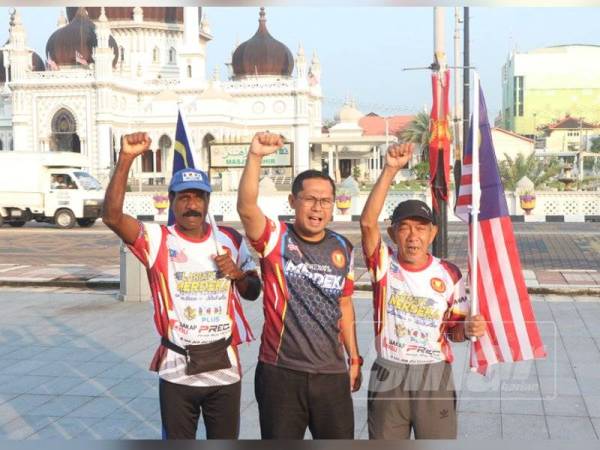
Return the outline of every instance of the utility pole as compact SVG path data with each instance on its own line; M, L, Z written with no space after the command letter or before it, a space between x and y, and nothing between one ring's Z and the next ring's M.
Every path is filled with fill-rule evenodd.
M460 15L460 10L458 6L453 9L455 13L454 50L454 105L453 118L454 164L453 170L455 186L456 197L458 197L458 192L461 176L461 169L462 151L464 143L462 141L462 106L460 101L462 93L460 87L461 80L459 68L461 66L460 59L460 26L462 22Z
M469 135L470 105L470 65L469 22L469 7L464 7L463 12L463 145L466 146L468 141ZM458 187L461 175L461 161L455 161L455 180L458 190ZM456 166L458 166L458 178L456 175Z
M437 211L434 211L436 223L438 227L438 232L432 246L432 252L434 256L441 258L447 258L447 202L441 198L437 197L439 193L446 189L446 185L443 149L438 149L438 153L436 175L434 181L434 186L433 195L436 195L436 199L438 207ZM438 94L437 102L438 108L438 115L437 120L439 124L443 114L448 113L444 110L441 84L444 80L444 74L447 67L444 40L445 42L444 22L445 8L441 7L434 7L434 63L431 68L438 73L438 83L441 83L437 90Z

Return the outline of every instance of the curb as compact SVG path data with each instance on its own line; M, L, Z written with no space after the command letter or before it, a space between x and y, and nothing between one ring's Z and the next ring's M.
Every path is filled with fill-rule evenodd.
M0 280L0 287L59 287L84 288L102 290L116 290L120 289L120 280L44 280L36 281L29 279L20 281L18 280ZM590 296L600 296L600 286L590 285L578 285L574 286L556 285L547 285L543 286L527 286L528 294L559 294ZM370 282L358 282L354 284L355 290L369 292L373 290Z
M575 286L555 285L545 285L543 286L527 286L527 290L529 294L565 294L572 295L595 296L600 296L600 286L594 285L579 285ZM356 291L372 291L371 283L365 282L359 282L354 285Z

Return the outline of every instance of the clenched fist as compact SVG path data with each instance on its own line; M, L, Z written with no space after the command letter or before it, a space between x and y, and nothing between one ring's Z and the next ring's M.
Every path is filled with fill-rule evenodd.
M121 144L121 152L128 155L137 156L148 150L149 150L152 141L146 132L137 132L135 133L129 134L122 137Z
M252 140L249 151L253 154L259 156L265 156L273 153L284 145L284 138L280 135L272 133L266 132L260 132L255 134Z
M412 156L413 149L413 145L409 143L401 143L397 144L393 144L388 148L386 156L386 165L392 168L396 169L400 169L406 166L410 160Z

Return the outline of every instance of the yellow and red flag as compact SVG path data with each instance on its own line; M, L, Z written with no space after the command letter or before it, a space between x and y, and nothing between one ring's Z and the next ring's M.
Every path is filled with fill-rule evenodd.
M432 83L433 101L430 118L429 164L430 166L430 181L432 192L432 199L433 207L437 210L439 209L438 200L448 201L448 183L449 179L450 145L451 141L449 123L449 89L450 73L448 69L441 73L437 72L433 72L432 77ZM443 170L439 170L439 162L440 152L443 159Z

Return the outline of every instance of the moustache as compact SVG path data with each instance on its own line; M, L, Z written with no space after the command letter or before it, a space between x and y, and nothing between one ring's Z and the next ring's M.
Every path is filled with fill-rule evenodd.
M186 212L182 215L185 217L202 217L202 213L198 211L191 210Z

